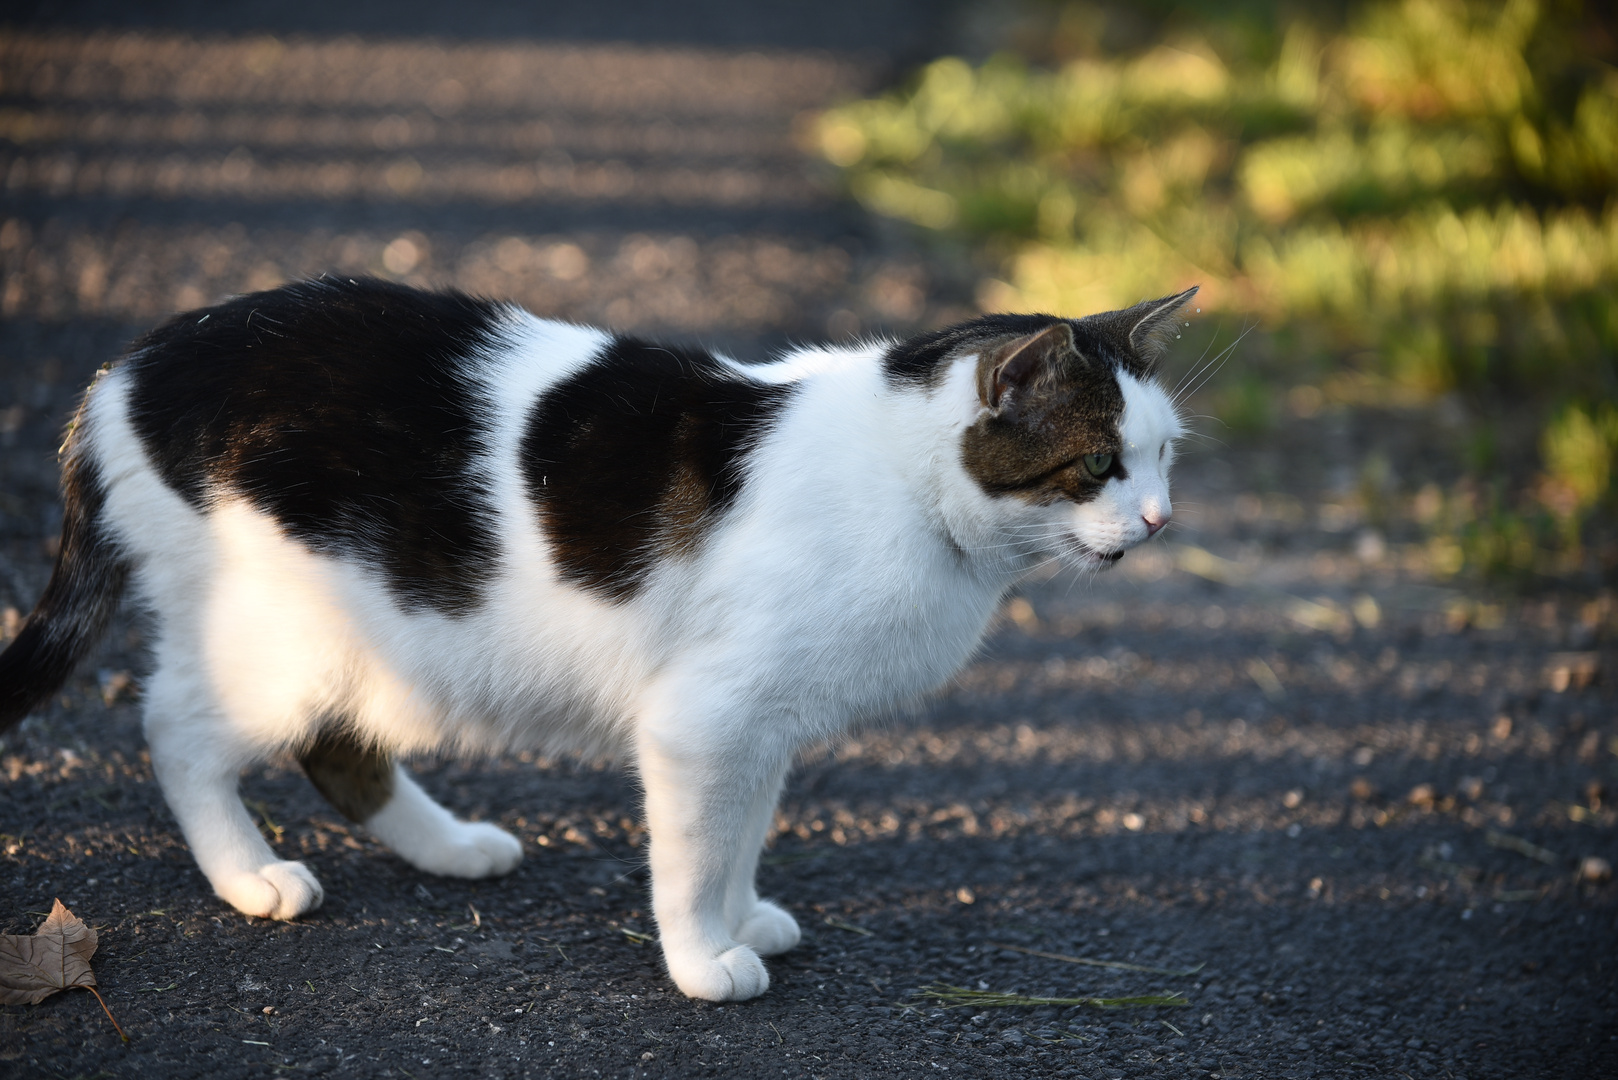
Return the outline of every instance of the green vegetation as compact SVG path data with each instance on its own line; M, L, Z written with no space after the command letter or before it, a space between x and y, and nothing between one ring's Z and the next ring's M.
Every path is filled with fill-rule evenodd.
M820 149L866 207L971 245L994 267L977 298L984 309L1092 312L1200 282L1200 306L1264 326L1325 403L1415 404L1458 392L1479 417L1532 410L1539 441L1502 466L1499 453L1480 453L1472 474L1425 517L1450 566L1505 573L1575 568L1602 512L1611 510L1618 445L1618 85L1612 25L1576 2L1424 0L1289 7L1262 0L1223 5L1142 1L1125 5L1047 4L1025 46L976 66L952 57L929 63L903 91L826 112L814 131ZM1225 406L1237 428L1263 428L1283 395L1252 376L1227 385ZM1537 472L1510 468L1538 454ZM1484 431L1473 442L1485 448L1499 440Z

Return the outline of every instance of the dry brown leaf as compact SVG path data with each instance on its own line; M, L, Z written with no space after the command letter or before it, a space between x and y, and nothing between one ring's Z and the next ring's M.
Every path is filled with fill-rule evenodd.
M97 946L97 934L68 910L58 899L46 920L32 936L0 934L0 1004L35 1004L57 991L75 986L94 986L95 980L89 961Z
M96 980L89 962L97 947L97 934L56 899L50 914L34 935L0 935L0 1004L36 1004L52 994L67 988L82 987L96 995L121 1038L127 1039L94 988Z

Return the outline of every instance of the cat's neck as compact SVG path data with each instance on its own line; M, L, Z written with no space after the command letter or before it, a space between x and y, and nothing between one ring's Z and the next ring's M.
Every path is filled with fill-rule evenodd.
M791 360L806 370L798 381L800 403L786 441L797 455L811 441L819 458L810 481L842 487L842 501L865 529L880 531L877 514L911 543L926 537L964 573L992 592L1007 588L1041 561L1028 558L1014 536L1007 533L980 486L966 473L959 454L963 433L982 411L975 386L974 365L969 358L953 364L933 386L894 386L882 373L882 350L872 347L810 358L800 354Z

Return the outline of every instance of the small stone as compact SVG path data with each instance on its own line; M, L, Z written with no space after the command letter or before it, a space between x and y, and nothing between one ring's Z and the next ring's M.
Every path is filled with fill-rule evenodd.
M1607 859L1597 856L1587 856L1581 861L1579 869L1579 877L1583 880L1591 882L1597 882L1609 880L1612 876L1612 868L1610 863Z
M649 1061L654 1060L655 1056L653 1052L649 1051L645 1051L640 1056L640 1061Z
M1356 800L1362 801L1369 801L1375 797L1376 789L1365 777L1357 777L1351 785L1351 793Z
M276 1012L275 1006L266 1006L262 1007L262 1013L265 1015L274 1015Z
M1436 792L1434 786L1429 783L1422 783L1412 788L1407 797L1407 802L1414 806L1425 808L1431 808L1436 800Z

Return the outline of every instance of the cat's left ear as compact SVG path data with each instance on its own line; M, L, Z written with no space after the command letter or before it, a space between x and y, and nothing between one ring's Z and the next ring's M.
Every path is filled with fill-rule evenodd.
M1053 378L1064 360L1077 355L1072 329L1066 321L1057 321L1042 331L1006 342L981 358L979 369L979 393L983 404L992 410L1000 410Z
M1194 286L1179 294L1142 302L1127 309L1109 313L1104 317L1143 368L1149 370L1183 329L1180 311L1199 291L1200 286Z

